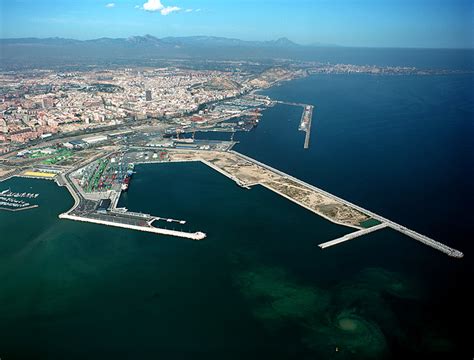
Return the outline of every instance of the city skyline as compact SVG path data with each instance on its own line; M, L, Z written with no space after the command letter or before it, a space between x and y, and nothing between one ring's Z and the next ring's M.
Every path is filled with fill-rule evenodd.
M379 2L372 0L366 0L354 2L346 0L330 1L300 1L296 3L286 0L275 1L270 4L245 0L220 2L209 0L169 0L165 1L151 0L87 0L79 2L67 2L60 0L48 0L40 2L29 0L1 1L2 24L0 38L47 37L58 37L84 40L104 37L119 38L148 34L158 37L177 36L218 36L248 40L268 41L284 37L303 45L322 44L361 47L474 48L473 23L473 7L470 1L463 0L449 1L440 0L390 1Z

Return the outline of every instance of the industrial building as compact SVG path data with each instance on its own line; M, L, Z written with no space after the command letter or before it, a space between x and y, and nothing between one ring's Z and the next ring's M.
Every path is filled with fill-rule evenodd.
M94 136L83 138L82 141L83 141L89 145L91 145L102 142L107 140L109 138L105 135L96 135L98 136Z
M88 144L85 141L81 140L71 140L71 141L63 143L63 146L68 149L82 149L86 147L87 147Z

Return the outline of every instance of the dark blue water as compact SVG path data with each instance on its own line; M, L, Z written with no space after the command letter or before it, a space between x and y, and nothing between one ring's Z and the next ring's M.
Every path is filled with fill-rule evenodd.
M0 357L10 359L103 359L107 358L172 359L334 359L397 359L411 355L421 358L472 358L470 325L474 319L472 307L472 212L468 200L473 199L472 174L473 100L471 90L472 76L426 77L320 76L288 83L268 91L272 97L316 104L310 149L303 150L304 134L297 131L301 108L279 105L266 111L256 131L238 134L240 151L461 249L466 256L459 261L388 229L323 251L315 245L346 233L348 229L329 222L263 188L244 189L202 164L167 164L138 166L128 193L121 198L120 206L157 215L187 220L186 229L206 231L208 239L198 242L58 219L56 215L71 206L73 200L51 182L14 178L1 185L16 191L40 192L39 208L19 213L0 212Z
M462 328L473 321L471 285L474 269L473 254L474 214L470 203L474 197L474 108L473 75L419 77L415 76L323 75L291 82L264 92L274 99L308 103L316 106L312 128L310 149L303 150L304 133L297 131L301 108L279 105L266 111L257 129L249 133L238 133L236 137L240 142L235 149L403 224L463 251L466 257L461 260L439 258L434 250L423 253L411 250L408 255L402 244L414 240L398 235L398 244L376 249L366 246L367 264L381 259L393 261L391 268L417 274L430 289L423 305L436 320L458 339L460 349L469 340ZM382 232L369 235L371 240L384 243L386 235ZM206 137L228 139L228 134L210 134ZM423 312L410 313L409 317L419 318ZM351 244L355 249L365 244L358 241Z
M260 160L448 244L465 252L465 259L445 261L432 273L424 273L422 262L430 260L421 254L410 254L419 258L420 265L417 271L424 274L424 281L431 284L433 293L424 306L431 307L433 319L442 319L451 329L472 323L472 276L474 272L473 252L474 218L471 203L474 198L474 107L473 76L396 77L351 76L339 75L335 76L320 76L294 81L269 90L266 94L276 99L314 104L316 108L312 128L310 150L303 150L304 134L297 131L300 109L283 105L268 110L255 131L244 135L235 149ZM383 252L367 250L373 258L397 257L401 268L406 265L407 255L401 249L386 247ZM384 235L377 232L370 237L382 240ZM460 332L461 341L469 340Z
M326 75L290 82L265 93L276 99L308 103L316 106L312 127L310 149L303 150L304 133L297 131L300 108L282 105L268 110L256 130L237 137L242 140L236 149L383 215L457 247L471 246L468 237L473 234L474 217L468 200L474 199L474 141L474 107L473 76L391 77L380 77L364 75Z
M296 270L297 266L291 261L285 265L304 279L310 274L314 283L323 284L348 276L339 267L344 266L355 271L365 266L391 270L423 284L423 299L410 304L394 302L392 308L406 335L419 339L443 328L443 333L454 345L450 352L469 353L464 325L473 321L471 286L473 271L472 253L474 249L472 242L474 219L469 201L474 199L474 187L472 183L474 164L474 97L472 87L474 77L469 75L419 77L415 76L385 77L362 75L325 75L289 82L265 92L274 99L314 104L316 108L313 123L310 149L303 150L304 133L297 131L301 108L279 105L266 111L258 127L250 133L238 133L236 137L240 142L235 149L419 231L465 252L466 256L461 260L452 259L399 234L384 232L376 233L323 254L339 265L338 271L323 264L323 274ZM412 353L408 345L399 339L390 337L392 355ZM204 133L198 137L214 139L229 139L229 134ZM445 343L437 334L432 340L442 348ZM420 349L420 353L427 354L432 350Z

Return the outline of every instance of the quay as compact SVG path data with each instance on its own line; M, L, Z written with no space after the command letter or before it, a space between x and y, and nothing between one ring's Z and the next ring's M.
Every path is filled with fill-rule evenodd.
M321 249L324 249L331 246L336 245L343 242L348 241L367 234L378 230L384 228L388 226L385 222L380 224L376 225L369 228L356 231L345 235L341 237L318 245Z

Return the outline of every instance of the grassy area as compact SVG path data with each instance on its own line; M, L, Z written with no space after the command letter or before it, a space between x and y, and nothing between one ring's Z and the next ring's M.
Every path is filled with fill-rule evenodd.
M58 148L43 148L41 149L37 149L26 155L27 158L34 159L45 159L40 162L46 165L53 165L73 156L74 152L70 149ZM48 149L48 152L44 151L45 149Z
M53 165L72 156L74 154L72 150L65 149L61 149L57 151L56 152L53 157L49 157L49 158L42 161L43 164L52 165Z
M364 228L368 228L381 224L381 222L375 219L371 218L369 218L369 219L359 223L359 225L363 227Z

